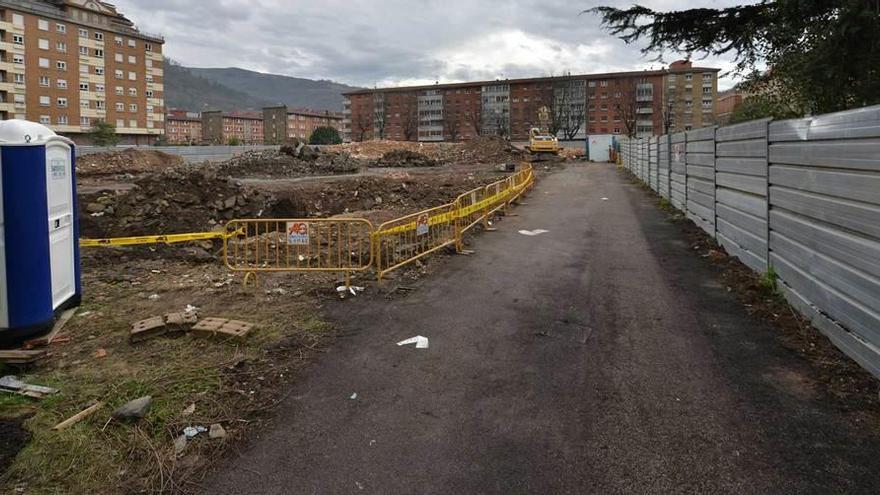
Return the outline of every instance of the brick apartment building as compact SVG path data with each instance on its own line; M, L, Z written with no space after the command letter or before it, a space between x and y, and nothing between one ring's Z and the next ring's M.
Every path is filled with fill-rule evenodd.
M123 144L149 144L164 134L163 37L141 32L111 4L94 0L0 0L0 119L23 119L40 122L82 144L89 144L88 132L95 122L104 121L114 124Z
M262 113L256 112L233 112L209 111L202 113L202 142L209 144L227 144L236 140L242 144L264 144L264 130Z
M471 139L479 135L503 135L515 140L527 140L529 129L539 125L538 114L550 114L549 124L562 139L583 139L586 134L618 134L655 135L711 125L716 122L717 75L720 69L695 67L688 61L678 61L660 70L475 82L353 91L344 94L343 131L344 139L358 141L374 138L420 141L451 141Z
M341 133L343 117L341 113L325 111L315 111L307 109L289 109L285 106L263 108L264 135L266 144L277 144L286 142L294 138L305 140L309 139L313 131L319 127L332 127Z
M198 144L202 143L202 124L201 115L197 112L191 112L184 110L171 109L166 113L165 128L165 139L168 144L175 145Z
M736 87L719 93L716 105L717 109L717 120L719 125L725 125L729 123L735 110L743 101L746 95Z

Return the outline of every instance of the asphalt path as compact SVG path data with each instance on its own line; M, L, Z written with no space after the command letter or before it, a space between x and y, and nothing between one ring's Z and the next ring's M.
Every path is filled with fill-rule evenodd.
M330 307L331 316L345 336L303 373L279 411L273 427L223 464L206 483L208 493L319 493L521 494L595 493L880 493L880 437L876 431L826 401L810 365L780 345L771 326L752 318L721 281L711 264L693 252L681 233L637 186L611 165L573 165L542 180L514 216L475 238L475 255L453 257L405 297L388 300L376 296L350 299ZM430 339L427 350L395 344L418 334ZM521 235L518 230L548 230L536 236Z

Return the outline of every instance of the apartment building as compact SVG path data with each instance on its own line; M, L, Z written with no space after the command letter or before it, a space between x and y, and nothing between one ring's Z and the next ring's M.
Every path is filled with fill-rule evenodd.
M718 93L716 106L717 110L717 120L719 125L725 125L729 123L737 107L742 103L746 96L742 91L736 88L732 88Z
M97 120L114 124L123 144L150 144L164 134L163 37L140 32L134 24L109 3L92 0L0 0L0 119L24 119L39 122L81 144L90 143L88 132Z
M717 75L720 69L695 67L688 61L677 61L659 70L490 81L362 90L345 93L342 127L344 139L358 141L375 138L418 141L454 141L471 139L481 135L498 135L517 140L526 140L531 127L547 127L562 139L583 139L588 134L655 135L713 125L716 120Z
M233 112L209 111L202 113L202 142L210 144L227 144L237 142L241 144L264 144L264 130L262 113L254 112Z
M309 139L314 130L319 127L332 127L341 133L343 116L339 113L326 111L315 111L307 109L289 109L285 106L263 108L263 115L264 135L266 144L280 144L296 138L303 140Z
M168 144L177 145L200 144L202 140L202 124L201 115L197 112L191 112L184 110L171 109L166 113L165 128L165 140Z

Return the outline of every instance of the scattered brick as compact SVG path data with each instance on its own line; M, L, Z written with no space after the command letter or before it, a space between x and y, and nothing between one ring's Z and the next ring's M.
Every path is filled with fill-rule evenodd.
M254 327L252 323L236 320L231 320L220 318L205 318L192 327L191 333L196 337L209 338L213 337L226 338L244 339Z
M193 312L178 312L176 313L170 313L165 315L164 317L166 328L169 333L181 333L189 331L192 326L197 323L198 319L197 314Z
M131 342L138 342L168 333L164 317L158 316L149 318L133 323L130 333L130 338Z

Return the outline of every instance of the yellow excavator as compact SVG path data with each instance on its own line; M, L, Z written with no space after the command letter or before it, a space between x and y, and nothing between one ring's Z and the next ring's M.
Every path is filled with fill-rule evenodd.
M539 127L534 127L529 130L529 143L527 148L532 158L530 161L543 161L559 155L558 138L549 132L549 127L550 113L548 107L544 106L538 110L538 116Z

